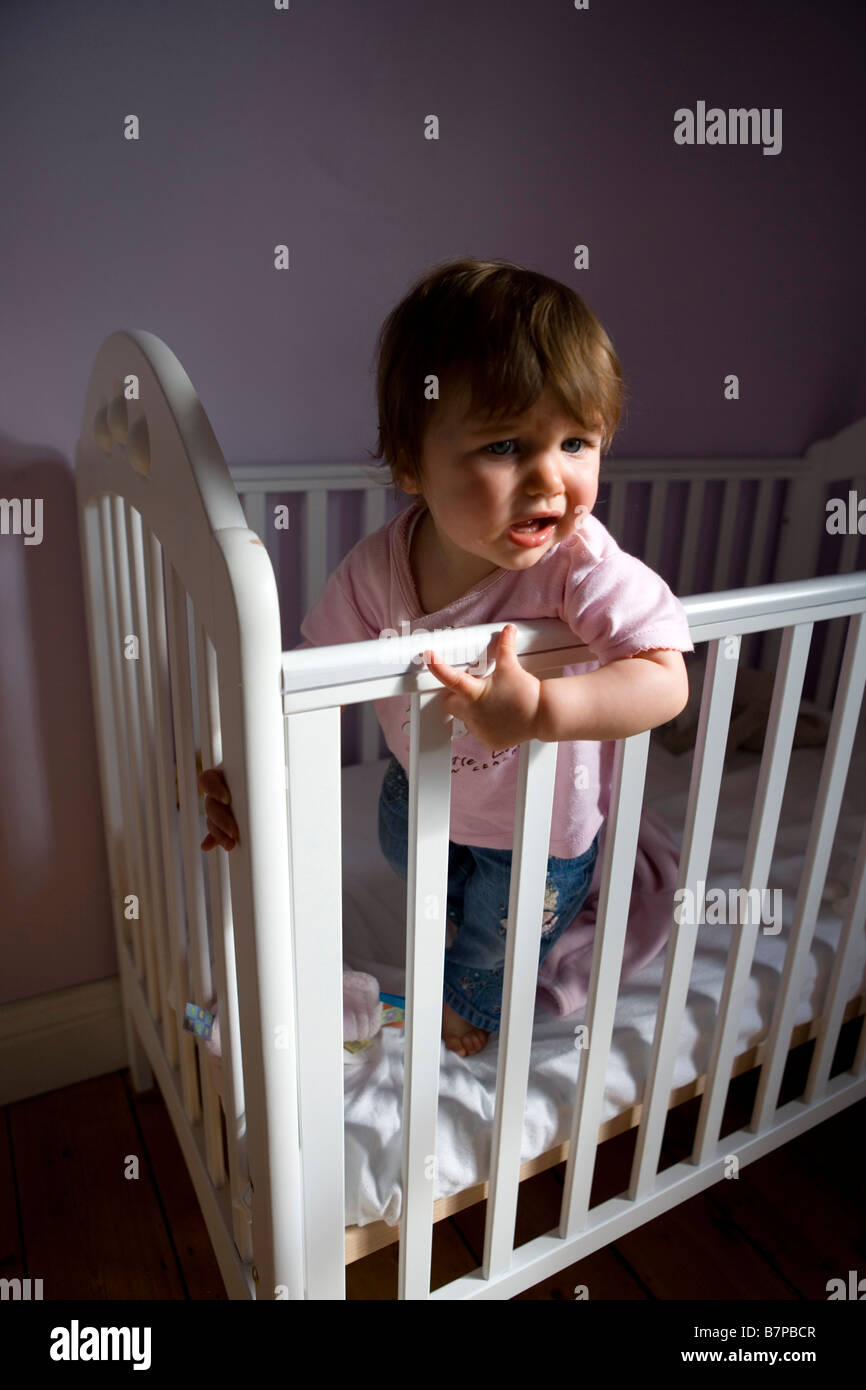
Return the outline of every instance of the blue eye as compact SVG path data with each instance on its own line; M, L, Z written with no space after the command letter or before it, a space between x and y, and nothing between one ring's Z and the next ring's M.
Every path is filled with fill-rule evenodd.
M509 439L492 442L489 446L484 446L484 452L491 452L503 446L517 443L514 439ZM577 437L573 437L563 442L566 444L573 442L582 446L582 451L585 452L587 447L586 441ZM509 454L494 453L494 457L509 457Z

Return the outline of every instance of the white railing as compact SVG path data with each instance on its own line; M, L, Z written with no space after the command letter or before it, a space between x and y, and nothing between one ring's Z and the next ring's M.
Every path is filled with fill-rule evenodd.
M866 479L862 462L866 445L866 421L858 421L832 440L815 443L800 459L672 460L606 460L595 512L616 539L664 577L676 594L690 594L701 569L713 594L735 587L748 589L816 574L829 495L847 496L850 487L866 498ZM360 494L359 540L379 528L393 513L398 495L383 484L383 471L368 465L323 463L314 465L232 465L232 473L250 526L265 542L286 603L286 545L301 547L300 583L291 620L299 620L319 598L329 573L328 494ZM814 680L814 700L825 708L831 704L841 658L844 622L828 625ZM839 537L831 573L850 574L866 561L866 545L858 532ZM747 642L745 663L773 671L779 659L778 632L762 638L760 627ZM362 707L360 760L373 761L383 755L379 729L372 706ZM278 531L272 523L275 498L289 494L296 502L293 531ZM626 544L626 518L645 515L644 533ZM717 517L713 524L711 494L715 488ZM638 493L648 489L649 502Z
M309 1298L341 1298L343 1294L343 1153L334 1136L342 1134L343 1070L337 1010L319 1004L338 999L341 956L339 706L408 694L411 699L403 1195L399 1280L400 1298L428 1298L430 1269L448 848L451 731L441 714L440 684L411 660L427 646L454 666L468 665L502 623L475 628L283 653L283 694L292 813L290 831L300 1030L299 1051ZM629 1192L601 1213L588 1207L616 1004L649 741L645 733L618 741L587 1015L589 1048L581 1054L560 1230L513 1252L514 1224L557 745L534 742L521 745L493 1144L483 1269L438 1291L433 1297L509 1297L719 1177L719 1131L758 926L743 925L731 950L692 1162L658 1176L658 1163L696 943L697 923L673 925ZM765 889L779 819L813 624L847 620L848 634L782 986L776 1006L751 1127L744 1134L725 1137L724 1151L746 1163L802 1129L803 1101L777 1112L781 1076L835 831L866 677L866 572L683 599L694 642L710 644L677 885L694 893L707 874L742 635L778 630L782 646L744 867L744 889ZM852 1074L827 1081L845 1003L846 965L866 918L866 838L865 831L808 1087L814 1122L866 1092L863 1045ZM516 623L519 659L526 668L548 676L589 657L564 623Z

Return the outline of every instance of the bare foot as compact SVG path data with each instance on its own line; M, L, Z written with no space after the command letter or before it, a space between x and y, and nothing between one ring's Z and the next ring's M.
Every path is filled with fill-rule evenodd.
M461 1056L473 1055L483 1048L489 1036L488 1032L473 1025L454 1011L448 1004L443 1002L442 1037L448 1049L454 1051Z

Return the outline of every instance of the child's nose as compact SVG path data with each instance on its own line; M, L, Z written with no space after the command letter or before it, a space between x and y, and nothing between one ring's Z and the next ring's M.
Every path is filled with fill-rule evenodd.
M561 447L557 442L547 447L540 447L528 456L529 481L546 489L555 496L564 492L568 462L564 459Z

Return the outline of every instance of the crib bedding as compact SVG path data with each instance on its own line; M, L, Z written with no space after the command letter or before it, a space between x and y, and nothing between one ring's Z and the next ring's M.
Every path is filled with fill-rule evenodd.
M384 991L404 994L406 887L384 860L378 845L375 813L386 760L343 769L344 960L352 967L375 975ZM379 1058L345 1070L346 1224L398 1223L401 1213L403 1037L386 1028ZM760 1041L768 1032L798 891L802 861L825 749L794 751L768 887L782 894L766 901L782 908L782 928L777 936L760 931L738 1036L738 1055ZM495 1035L480 1054L464 1059L441 1047L435 1199L451 1195L488 1178L496 1081L497 1052ZM536 1010L521 1162L538 1156L568 1138L579 1057L574 1045L574 1029L584 1019L584 1008L564 1018ZM640 1101L650 1056L665 956L664 951L621 989L608 1068L602 1122ZM672 1084L682 1087L706 1071L731 928L707 924L700 926L691 983ZM707 878L707 886L734 890L740 885L746 834L755 798L760 758L740 752L726 763ZM861 725L856 739L828 873L828 883L850 884L866 807L866 729ZM673 756L651 741L645 803L666 822L679 848L692 760ZM843 920L841 906L822 901L795 1021L797 1025L819 1016ZM846 1000L866 986L866 942L861 934Z

